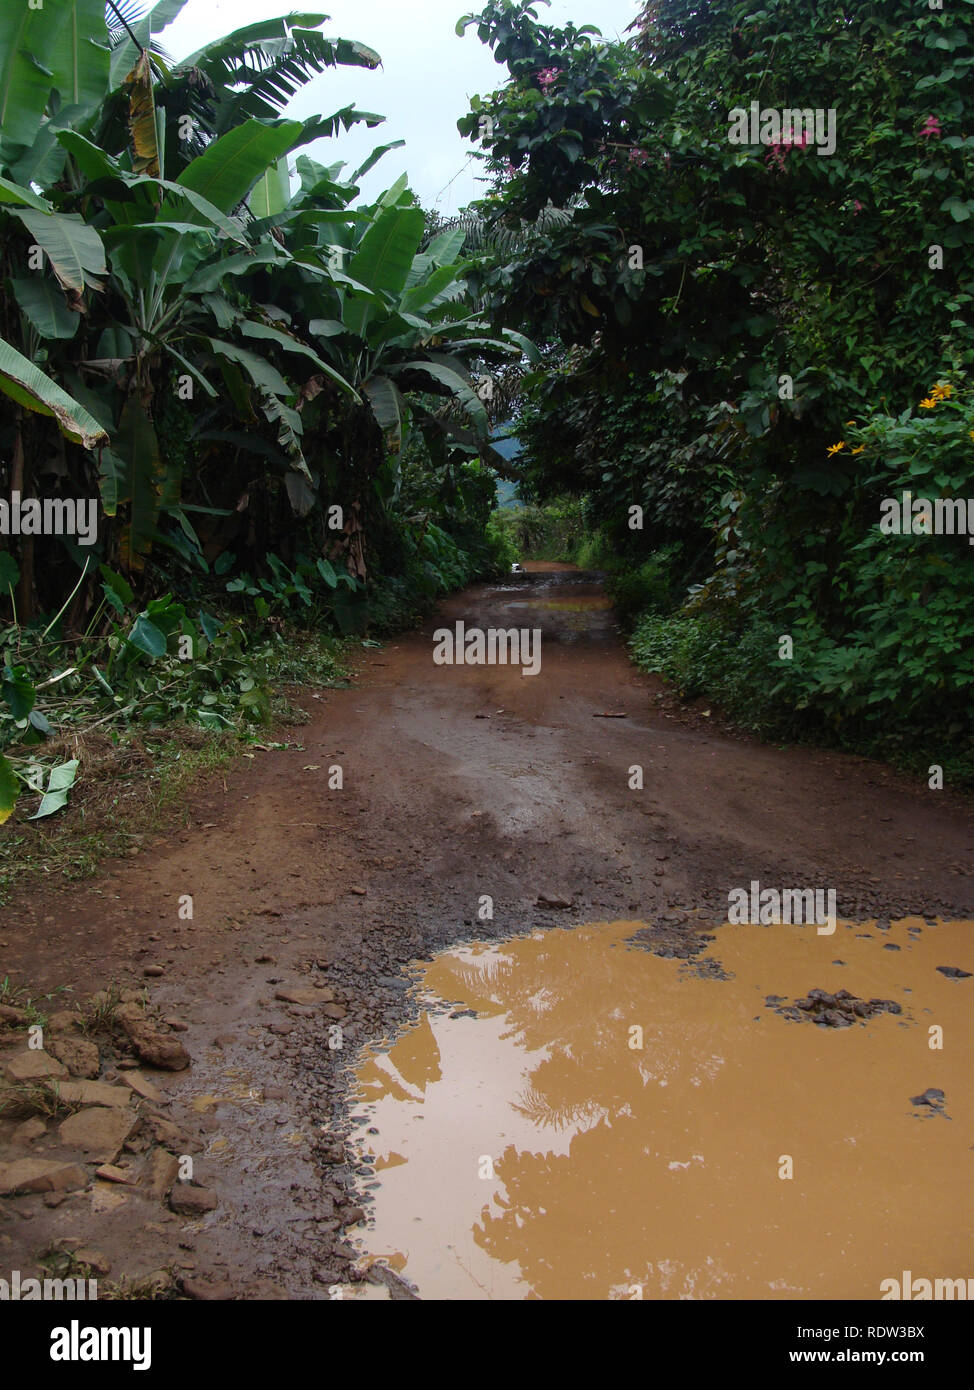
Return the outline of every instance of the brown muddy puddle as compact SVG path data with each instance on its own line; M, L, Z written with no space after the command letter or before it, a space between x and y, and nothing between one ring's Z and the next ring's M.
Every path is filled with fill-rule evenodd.
M431 1299L832 1298L879 1299L884 1278L974 1276L974 1110L970 1082L974 1052L974 981L938 974L939 965L974 970L974 923L925 924L910 918L882 933L870 924L841 924L831 937L800 926L723 926L709 950L731 979L707 977L679 960L660 958L628 941L645 922L599 923L446 950L425 967L419 981L425 1013L390 1048L367 1051L359 1066L354 1150L373 1159L376 1178L369 1224L357 1231L363 1264L385 1261ZM815 988L895 1001L903 1008L841 1029L791 1021L764 1004L767 994L799 999ZM930 1087L945 1092L944 1114L909 1100ZM943 1050L929 1048L933 1025L943 1029Z
M523 599L504 601L505 612L509 612L512 622L529 627L540 626L546 638L573 643L583 636L598 641L616 630L613 605L600 584L548 584L526 589Z

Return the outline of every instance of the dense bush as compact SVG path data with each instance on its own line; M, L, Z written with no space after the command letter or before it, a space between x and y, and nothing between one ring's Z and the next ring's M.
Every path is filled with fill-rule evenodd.
M507 229L536 220L541 188L559 188L564 217L550 217L484 278L501 323L514 318L544 344L542 365L526 377L517 431L525 447L527 484L541 505L567 491L580 498L590 537L575 553L599 554L628 621L643 603L653 615L638 627L635 651L691 691L705 691L750 725L848 740L925 743L929 762L966 761L974 718L974 550L964 537L882 534L880 504L905 489L947 502L974 497L974 439L966 380L974 361L974 200L971 196L970 82L974 56L969 1L937 10L905 0L771 0L756 9L742 0L657 0L643 9L633 45L607 44L581 29L545 25L527 0L491 0L479 18L479 31L512 80L475 106L463 130L489 116L494 134L486 165L495 178L482 215ZM730 112L762 108L834 111L836 144L823 156L811 142L731 143ZM778 654L782 636L794 644L790 659ZM666 615L689 594L686 614Z

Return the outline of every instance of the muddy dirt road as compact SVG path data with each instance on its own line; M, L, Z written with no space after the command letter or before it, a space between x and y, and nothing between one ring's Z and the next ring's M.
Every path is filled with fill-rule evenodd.
M417 1012L403 967L460 941L476 953L546 929L629 922L649 949L643 992L657 989L671 1047L680 1055L681 1001L670 989L677 969L718 990L731 975L776 997L794 1016L776 1021L792 1036L834 1043L840 1030L796 1021L794 1000L812 988L839 989L836 960L863 949L852 926L825 938L812 927L738 927L756 936L752 954L728 942L735 969L720 966L729 890L751 884L835 890L844 923L873 923L865 942L904 966L900 977L862 967L884 1000L920 987L910 971L973 968L966 927L941 938L945 959L909 954L923 933L974 917L974 824L968 803L865 761L820 751L770 748L715 732L701 711L685 718L656 682L630 667L598 579L558 566L530 565L531 574L452 598L422 630L363 655L353 689L304 693L312 722L289 735L289 749L256 754L198 791L187 829L148 844L91 883L31 896L6 913L0 930L0 974L51 991L68 984L78 999L112 981L148 991L193 1058L188 1071L150 1074L163 1099L121 1150L132 1182L98 1180L68 1194L11 1196L0 1203L0 1243L26 1264L44 1242L74 1240L103 1251L115 1277L171 1268L191 1297L326 1297L367 1274L359 1252L390 1253L398 1234L361 1238L372 1192L381 1223L382 1171L401 1159L346 1142L351 1126L346 1075L361 1046L387 1043ZM427 1297L606 1297L633 1278L631 1255L592 1285L509 1279L484 1292L484 1273L452 1283L429 1254L391 1261ZM460 622L481 628L542 629L542 667L434 665L434 630ZM218 1199L215 1209L186 1214L151 1204L137 1171L159 1148L193 1156L195 1179ZM646 1296L755 1294L755 1280L725 1255L729 1278L683 1284L657 1262ZM972 1058L968 977L939 975L945 1009L955 1026L951 1070ZM716 1015L707 1057L732 1051L743 1020L769 1007L756 996ZM822 1105L832 1095L840 1125L852 1123L841 1055L816 1055ZM593 976L621 938L611 927L558 977ZM689 1067L707 1035L708 1003L688 994L684 1063ZM961 1139L969 1166L974 1133L946 1085L950 1122L932 1106L934 1121ZM362 1296L410 1296L396 1274L373 1268ZM790 1268L770 1296L831 1296ZM881 1042L904 1022L887 1013L846 1030ZM55 1123L29 1141L32 1156L59 1157L64 1151ZM776 933L803 934L805 957L776 956ZM751 1217L745 1209L719 1224L727 1250ZM604 1189L589 1185L586 1223L598 1225ZM769 1125L766 1147L776 1161L788 1142ZM704 1189L687 1182L676 1199L698 1207ZM951 1256L949 1212L932 1223ZM747 1106L753 1132L773 1105ZM959 1228L970 1231L969 1196L955 1212ZM917 1090L943 1080L932 1059ZM15 1139L5 1123L0 1158L10 1158ZM694 1146L671 1161L692 1173ZM562 1205L563 1225L578 1213L570 1195ZM919 1175L914 1200L922 1206L929 1180ZM634 766L643 768L643 789L631 786ZM597 1009L612 1009L602 980ZM721 1102L733 1114L741 1088ZM889 1221L882 1201L869 1220Z

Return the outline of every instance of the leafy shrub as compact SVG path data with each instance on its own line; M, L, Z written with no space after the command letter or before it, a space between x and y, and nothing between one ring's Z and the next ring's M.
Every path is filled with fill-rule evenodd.
M677 577L681 572L680 560L681 546L674 544L663 548L650 558L634 568L625 564L609 572L607 585L623 629L631 629L641 615L649 613L664 614L672 611L678 600L680 585Z
M787 703L775 701L771 693L778 650L777 639L770 624L760 624L742 632L729 615L681 612L673 615L647 614L636 626L629 647L638 665L671 681L682 698L689 700L702 696L713 701L743 729L766 732L781 731L789 724Z

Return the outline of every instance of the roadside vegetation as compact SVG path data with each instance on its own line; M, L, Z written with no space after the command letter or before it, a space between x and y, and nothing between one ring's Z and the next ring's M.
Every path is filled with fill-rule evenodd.
M186 0L162 0L148 13L135 1L65 0L55 43L48 12L10 8L0 22L0 387L7 403L0 420L5 521L0 561L0 822L6 822L0 888L54 850L34 825L70 805L80 813L62 849L69 873L119 845L118 813L141 776L140 829L177 796L195 767L216 766L242 747L266 744L269 726L287 715L287 686L341 683L355 648L414 621L443 593L497 570L505 551L488 525L494 494L489 407L474 388L487 369L537 353L515 330L489 328L470 283L462 229L438 233L402 178L370 206L357 201L360 179L391 146L379 146L357 171L311 159L306 147L382 117L354 106L299 122L279 114L296 89L339 64L361 68L364 86L380 55L354 40L326 37L321 14L251 24L175 65L164 48L165 31Z
M604 44L583 29L545 26L540 5L499 0L475 21L511 80L475 103L466 131L489 121L495 184L483 215L534 228L524 253L486 275L500 321L515 320L542 348L543 364L524 375L515 426L522 448L524 512L506 512L503 525L521 541L522 555L567 560L606 570L638 663L669 678L687 698L703 696L745 728L767 736L821 740L887 756L924 774L940 765L949 784L974 782L974 552L961 525L950 535L908 516L904 534L879 524L902 495L974 513L974 332L974 203L970 179L974 136L966 93L974 60L970 5L937 11L900 0L855 5L781 0L757 8L734 0L663 0L644 7L626 45ZM824 155L810 143L734 144L728 139L730 110L836 109L836 147ZM571 215L539 231L537 214L549 196Z

